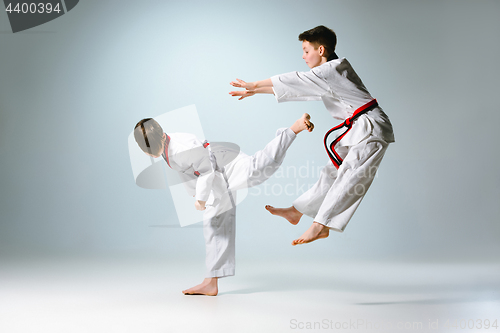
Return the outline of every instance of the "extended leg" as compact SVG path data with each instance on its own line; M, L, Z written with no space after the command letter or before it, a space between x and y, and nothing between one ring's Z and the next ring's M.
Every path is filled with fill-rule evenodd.
M280 167L286 155L286 152L295 139L297 134L305 130L312 131L314 125L309 121L310 117L306 112L302 117L297 120L290 128L282 129L278 130L275 138L268 143L263 149L250 156L246 156L226 166L227 173L229 178L229 183L232 190L256 186L262 183L271 177Z

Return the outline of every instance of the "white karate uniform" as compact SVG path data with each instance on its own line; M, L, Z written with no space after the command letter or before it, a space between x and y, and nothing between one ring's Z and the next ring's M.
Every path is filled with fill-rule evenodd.
M272 176L282 163L287 150L297 135L289 128L278 130L275 138L271 141L261 150L251 156L245 154L232 147L214 144L204 147L204 143L193 135L182 133L169 134L169 140L167 150L166 159L170 167L181 174L189 194L196 197L196 200L207 201L203 217L206 254L207 277L222 277L234 275L235 269L235 236L236 190L258 185Z
M392 126L386 114L377 106L354 120L351 130L340 140L335 149L344 160L337 170L331 161L322 171L316 184L293 202L293 206L303 214L312 217L315 221L342 233L375 177L376 171L386 151L388 144L394 142ZM355 110L369 102L373 99L359 77L345 58L329 61L306 72L292 72L271 77L273 88L277 102L295 101L322 100L326 108L334 118L343 120L352 116ZM325 152L323 142L316 146Z

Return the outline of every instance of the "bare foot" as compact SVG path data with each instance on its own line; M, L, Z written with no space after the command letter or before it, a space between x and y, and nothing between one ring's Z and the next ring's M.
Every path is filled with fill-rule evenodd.
M310 120L310 115L306 113L304 113L301 118L295 121L295 123L289 128L296 134L297 134L304 130L306 130L310 132L314 129L314 125Z
M299 238L293 241L292 240L292 245L296 246L295 245L308 243L317 240L317 239L326 238L329 236L329 228L319 223L315 222L313 222L313 223L305 233Z
M205 278L203 282L202 283L198 285L183 291L182 292L186 295L199 295L216 296L218 293L218 288L217 277L213 278Z
M297 225L299 222L303 214L296 210L294 206L292 206L288 208L274 208L273 206L267 205L265 207L271 214L275 215L280 216L286 219L293 225Z

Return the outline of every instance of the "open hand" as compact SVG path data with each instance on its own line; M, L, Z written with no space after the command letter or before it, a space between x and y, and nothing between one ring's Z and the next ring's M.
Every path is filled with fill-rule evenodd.
M243 88L248 90L252 90L255 88L253 83L248 83L240 79L236 79L236 81L234 81L230 82L231 85L238 88Z
M240 79L236 79L236 81L229 82L233 87L242 88L246 90L236 91L232 91L228 94L232 95L230 96L241 97L237 100L241 100L247 97L253 96L256 92L255 91L255 83L252 82L248 83Z
M240 91L231 91L229 94L236 97L240 96L241 97L237 100L241 100L247 97L253 96L255 93L255 91L253 90L242 90Z

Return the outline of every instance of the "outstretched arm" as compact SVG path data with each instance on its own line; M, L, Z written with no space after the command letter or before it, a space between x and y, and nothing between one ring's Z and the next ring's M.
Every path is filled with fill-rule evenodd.
M230 84L235 87L242 88L250 90L254 90L258 88L272 87L274 85L273 84L270 78L269 79L258 81L250 82L246 82L240 79L236 79L236 81L232 81Z
M236 81L229 82L231 85L238 88L243 88L246 90L232 91L229 94L232 96L240 97L239 100L248 97L252 96L255 94L275 94L272 88L273 86L271 79L264 80L252 82L246 82L237 78Z
M271 80L273 84L273 90L278 103L289 101L299 101L322 100L322 96L329 93L331 89L328 83L324 77L323 72L319 66L314 68L307 72L293 72L277 75L272 77Z

